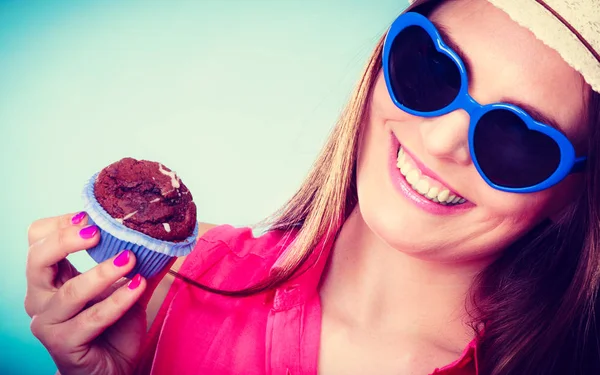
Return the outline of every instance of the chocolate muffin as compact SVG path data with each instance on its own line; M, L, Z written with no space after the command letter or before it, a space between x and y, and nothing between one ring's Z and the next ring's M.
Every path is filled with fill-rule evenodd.
M107 213L125 226L159 240L177 242L185 240L192 234L196 224L196 206L193 201L193 196L174 171L157 162L136 159L127 157L120 160L104 168L99 174L94 185L94 194L98 202Z
M100 237L99 242L93 247L87 249L88 253L96 262L100 263L126 250L131 251L136 257L135 266L126 277L132 277L137 274L147 278L155 275L165 268L174 257L180 257L189 254L197 243L198 225L196 218L196 208L190 192L175 173L160 163L130 158L125 158L108 166L89 178L82 192L82 197L89 224L99 227Z

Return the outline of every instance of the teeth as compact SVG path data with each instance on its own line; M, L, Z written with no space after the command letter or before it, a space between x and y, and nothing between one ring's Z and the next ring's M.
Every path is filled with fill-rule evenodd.
M445 188L440 188L436 186L431 186L429 182L426 178L422 178L420 171L414 168L407 159L404 149L400 148L398 153L397 162L397 166L400 170L401 174L405 177L406 181L412 186L415 191L436 203L439 203L443 205L454 204L461 204L467 202L464 198L450 193L450 190Z
M403 149L401 147L398 154L397 163L398 168L399 168L404 164L405 160L405 154Z
M410 166L407 164L403 164L401 167L400 171L402 175L406 177L406 176L410 169Z
M448 199L450 194L449 190L445 189L438 194L438 197L437 197L440 202L444 202Z
M429 191L426 195L428 198L432 199L436 198L439 193L439 188L435 187L434 187L429 190Z
M420 194L425 195L429 190L429 183L425 180L420 180L417 184L415 190L417 190Z
M409 184L414 185L420 180L420 176L418 171L414 169L413 169L406 175L406 179Z

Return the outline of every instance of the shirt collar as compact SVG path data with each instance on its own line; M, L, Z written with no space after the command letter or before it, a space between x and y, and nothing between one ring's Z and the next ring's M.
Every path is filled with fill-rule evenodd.
M276 289L274 299L274 310L278 311L287 310L293 307L306 302L318 292L318 287L325 268L329 259L332 247L336 236L333 233L324 237L318 242L313 251L295 276ZM280 262L286 255L292 247L290 246L296 238L297 233L288 236L284 236L283 241L284 251L279 257L277 261L271 268L271 273L280 266Z

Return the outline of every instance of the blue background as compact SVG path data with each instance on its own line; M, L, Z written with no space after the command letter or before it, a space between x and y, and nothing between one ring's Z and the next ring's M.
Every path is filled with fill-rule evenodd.
M55 371L51 358L29 331L29 317L24 313L26 240L27 226L35 219L80 210L80 192L85 180L101 168L125 156L160 161L178 172L195 197L201 222L249 225L266 217L286 201L302 181L346 101L374 45L406 5L407 0L316 0L112 1L0 0L0 173L3 179L1 240L4 254L0 266L0 374L49 374ZM94 265L84 252L68 258L83 271Z

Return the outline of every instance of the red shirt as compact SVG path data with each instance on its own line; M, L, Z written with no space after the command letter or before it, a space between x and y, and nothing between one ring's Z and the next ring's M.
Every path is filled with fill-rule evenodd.
M292 375L317 374L321 326L321 307L318 287L332 244L322 242L323 256L317 257L318 250L308 262L311 266L307 271L273 291L245 298L226 297L210 293L176 279L169 291L147 336L138 373L155 375L172 374L182 375L195 374ZM213 228L203 235L192 253L188 255L179 272L192 279L215 288L234 290L249 286L264 279L293 238L293 234L274 231L254 238L250 228L236 228L226 225ZM477 375L476 348L474 339L456 361L440 369L432 369L432 375Z

